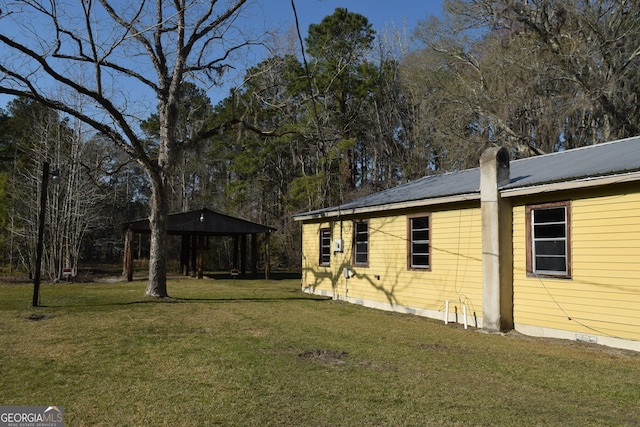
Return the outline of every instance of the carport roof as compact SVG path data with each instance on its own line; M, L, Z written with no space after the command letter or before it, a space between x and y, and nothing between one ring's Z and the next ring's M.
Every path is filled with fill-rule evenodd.
M270 233L276 230L275 228L246 220L222 214L209 209L203 208L203 209L180 213L170 214L168 220L168 234L173 235L195 235L218 236L232 236L236 235ZM129 229L136 233L146 234L150 233L149 219L141 219L125 223L124 228Z

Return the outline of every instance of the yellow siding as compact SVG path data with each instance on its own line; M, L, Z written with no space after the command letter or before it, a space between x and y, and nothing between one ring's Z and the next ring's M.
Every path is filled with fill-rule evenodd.
M479 208L472 207L445 211L431 211L431 271L416 271L407 269L407 214L429 213L412 211L383 217L366 218L369 222L369 263L368 267L352 266L352 219L342 221L342 234L345 245L345 253L332 255L330 268L318 266L319 252L319 229L325 227L331 227L333 240L340 236L340 222L307 223L303 224L303 287L309 288L315 292L342 298L346 297L365 301L404 307L444 312L445 301L450 300L450 312L462 313L462 304L466 305L469 317L475 314L479 320L482 314L481 219ZM344 267L350 267L356 275L347 281L342 274Z
M323 223L313 223L303 224L302 231L302 281L303 287L313 292L323 292L331 293L333 289L332 283L334 282L334 269L330 267L319 266L319 234L321 228L331 228L331 223L325 222ZM332 240L336 236L332 229Z
M600 195L591 198L585 197L572 201L571 229L572 279L526 278L525 226L524 205L515 206L513 210L514 256L514 319L517 324L532 325L589 334L636 340L640 338L640 193L627 194Z

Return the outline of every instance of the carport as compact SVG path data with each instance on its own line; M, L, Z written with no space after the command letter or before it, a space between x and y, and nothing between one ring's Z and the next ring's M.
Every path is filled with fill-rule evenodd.
M250 235L250 266L253 276L257 276L258 266L258 254L259 250L258 235L263 234L264 238L265 263L264 268L266 279L270 277L270 234L275 228L238 218L222 214L209 209L202 209L183 213L169 214L167 234L181 236L180 267L182 274L203 279L204 264L205 240L210 237L233 237L233 263L234 269L231 274L245 275L247 268L247 239ZM149 219L141 219L123 224L125 232L125 244L123 260L123 275L129 281L133 281L133 264L134 256L133 243L135 234L150 234Z

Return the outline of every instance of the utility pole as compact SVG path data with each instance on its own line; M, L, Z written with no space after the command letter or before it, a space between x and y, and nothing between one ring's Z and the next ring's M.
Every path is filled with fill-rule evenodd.
M36 260L34 280L34 289L32 303L33 308L39 306L39 293L43 245L44 226L45 224L46 208L47 190L49 178L49 163L44 161L43 166L42 182L41 186L39 220L36 254Z

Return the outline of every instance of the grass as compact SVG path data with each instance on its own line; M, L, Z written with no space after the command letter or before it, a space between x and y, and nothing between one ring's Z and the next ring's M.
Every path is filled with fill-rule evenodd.
M43 307L31 308L31 284L0 284L0 405L64 405L66 425L143 426L179 425L288 426L592 426L640 425L640 354L580 343L526 338L516 334L492 335L419 317L379 311L301 294L298 280L264 281L171 279L169 285L172 302L160 302L143 297L145 283L45 284L40 288Z

